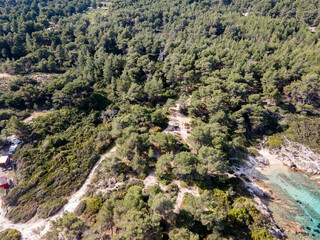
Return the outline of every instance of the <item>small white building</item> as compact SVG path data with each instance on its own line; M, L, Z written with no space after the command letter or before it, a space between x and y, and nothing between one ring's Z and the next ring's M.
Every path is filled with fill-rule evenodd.
M10 157L8 156L1 156L0 159L0 167L5 167L8 163L10 159Z

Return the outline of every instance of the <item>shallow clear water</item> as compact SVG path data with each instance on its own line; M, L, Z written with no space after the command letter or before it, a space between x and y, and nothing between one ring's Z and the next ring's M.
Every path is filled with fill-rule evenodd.
M301 223L308 234L306 237L313 239L320 239L320 192L319 190L320 184L310 179L308 175L300 172L292 172L285 168L281 168L276 170L271 171L266 174L265 182L267 186L271 188L278 198L279 198L284 202L281 204L270 204L270 208L273 213L277 217L276 221L297 221Z

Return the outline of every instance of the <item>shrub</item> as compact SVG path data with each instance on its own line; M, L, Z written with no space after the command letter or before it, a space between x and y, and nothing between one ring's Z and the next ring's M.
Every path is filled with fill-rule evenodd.
M254 156L258 156L259 154L260 153L256 150L258 149L252 148L248 148L248 153Z
M5 230L1 232L0 233L0 239L3 240L20 240L22 237L20 232L14 229L9 229Z
M320 150L319 146L320 142L320 124L318 118L311 118L303 117L305 118L297 119L289 119L291 120L289 126L289 127L285 132L284 134L292 141L298 142L302 144L304 144L318 151Z
M90 215L94 214L98 212L102 206L102 202L99 198L93 197L95 198L88 198L86 202L86 213L88 213Z
M178 185L173 183L174 184L170 184L167 188L166 190L170 195L172 197L174 197L178 195L179 188Z
M38 216L42 218L47 218L54 215L55 214L68 202L67 199L63 198L59 198L61 199L52 200L52 201L41 204L38 209Z
M257 228L252 230L251 235L252 239L255 240L271 240L276 239L270 235L266 230L260 227Z
M0 111L0 120L9 120L12 116L16 116L15 115L14 111L7 109L3 109L1 110Z
M15 223L20 222L26 222L30 219L36 214L38 206L38 203L32 201L30 202L29 202L23 206L19 205L9 212L8 217L9 219Z
M86 210L87 206L86 200L82 200L84 201L81 201L77 207L76 206L75 213L78 217L79 216Z
M272 148L280 148L283 143L283 140L280 134L278 133L276 134L275 134L271 136L269 136L268 141L268 145Z

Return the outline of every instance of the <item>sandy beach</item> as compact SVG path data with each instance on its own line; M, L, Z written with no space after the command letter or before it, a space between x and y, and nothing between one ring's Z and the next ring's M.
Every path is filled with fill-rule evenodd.
M269 166L265 166L265 167L258 166L258 170L262 172L260 173L267 173L271 171L275 168L277 169L282 168L287 168L276 156L270 153L267 149L264 148L260 150L259 153L261 156L268 160L269 164Z

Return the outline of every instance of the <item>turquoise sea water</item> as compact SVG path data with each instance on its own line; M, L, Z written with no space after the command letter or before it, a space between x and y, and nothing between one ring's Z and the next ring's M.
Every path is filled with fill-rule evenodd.
M282 220L285 221L291 220L300 222L309 235L305 236L311 239L320 239L320 184L310 179L308 175L300 172L292 172L285 168L270 171L264 180L266 185L271 188L278 198L282 199L282 203L275 208L275 205L270 205L270 209L277 215L276 221L278 222Z

